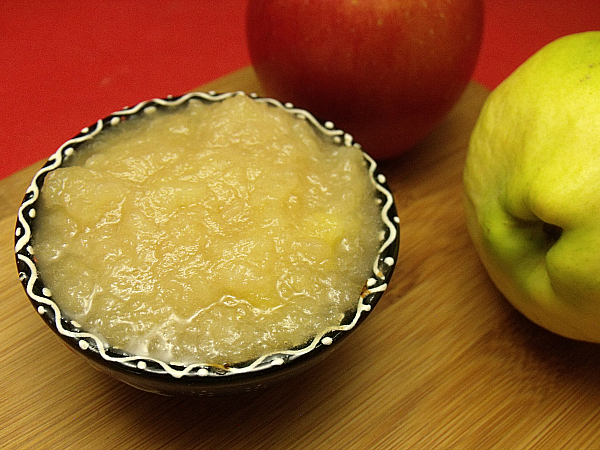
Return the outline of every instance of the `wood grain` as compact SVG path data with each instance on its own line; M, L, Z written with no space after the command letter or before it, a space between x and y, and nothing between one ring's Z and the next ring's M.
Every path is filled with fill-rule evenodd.
M260 393L222 398L169 398L138 391L95 371L58 341L33 310L18 283L12 250L13 232L17 206L38 164L0 182L0 442L1 448L162 449L222 448L245 449L454 449L598 448L600 433L600 352L598 346L563 339L535 326L513 310L491 284L468 239L463 218L461 174L468 136L488 91L473 82L443 124L414 151L382 166L396 199L401 221L401 257L389 290L364 325L353 334L330 357L302 377ZM260 91L251 67L211 83L204 89Z

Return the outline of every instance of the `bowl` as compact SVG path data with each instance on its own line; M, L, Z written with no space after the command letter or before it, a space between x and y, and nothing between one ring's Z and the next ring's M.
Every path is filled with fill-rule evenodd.
M86 128L62 145L35 175L25 194L18 212L15 234L15 254L19 278L32 306L53 332L71 349L98 370L141 390L166 395L213 395L237 393L262 389L301 373L319 362L365 320L387 288L396 264L399 245L399 222L393 196L375 161L361 150L368 172L369 182L374 190L383 227L371 273L364 281L361 293L339 324L325 328L302 345L280 351L271 352L241 363L228 365L202 362L174 363L145 355L138 355L113 348L100 337L69 318L61 308L41 276L35 256L35 230L40 208L40 191L48 174L65 165L85 145L134 116L147 115L156 111L178 108L192 101L214 104L237 95L245 95L253 100L282 110L299 120L305 120L321 138L340 147L360 147L348 133L335 128L331 122L322 122L306 111L270 98L239 92L216 93L212 92L191 92L185 95L149 100L113 113Z

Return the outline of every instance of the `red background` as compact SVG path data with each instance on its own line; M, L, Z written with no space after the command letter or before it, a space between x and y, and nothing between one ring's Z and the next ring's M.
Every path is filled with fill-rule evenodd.
M2 110L0 124L0 179L53 153L59 145L86 126L114 111L150 98L181 94L250 63L245 40L244 20L246 0L162 1L120 1L116 0L36 1L3 0L0 4L0 103ZM562 35L600 28L600 7L597 0L485 0L486 18L483 45L473 79L492 89L540 47Z

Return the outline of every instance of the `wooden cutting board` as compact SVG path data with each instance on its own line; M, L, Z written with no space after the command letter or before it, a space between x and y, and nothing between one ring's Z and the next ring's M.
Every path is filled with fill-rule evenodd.
M0 447L9 449L38 448L119 449L373 449L600 448L600 346L562 339L530 323L514 310L494 288L480 264L466 232L463 216L461 175L469 134L488 92L473 82L443 124L419 147L395 161L381 164L395 196L401 221L401 244L399 264L389 289L367 321L327 359L300 378L263 392L233 397L195 398L169 398L138 391L97 372L70 351L55 337L31 307L17 279L12 247L16 212L22 196L39 163L0 182ZM202 89L260 91L253 70L249 67L211 83Z

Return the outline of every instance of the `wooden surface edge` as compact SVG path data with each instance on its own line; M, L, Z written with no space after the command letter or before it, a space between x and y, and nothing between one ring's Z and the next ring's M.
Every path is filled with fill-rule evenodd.
M194 91L209 91L214 90L218 92L225 92L242 90L247 91L248 89L248 80L255 80L256 78L255 72L253 66L248 66L235 71L201 86L197 87ZM255 85L249 87L254 87L257 89L252 89L255 94L264 95L258 84Z

